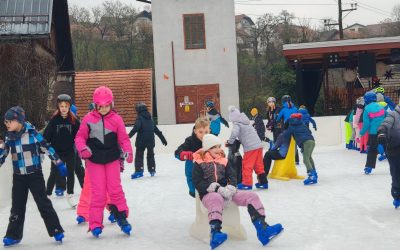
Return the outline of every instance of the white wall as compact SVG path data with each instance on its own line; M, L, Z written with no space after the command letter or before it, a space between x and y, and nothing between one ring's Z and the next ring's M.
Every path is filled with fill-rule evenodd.
M344 116L334 116L330 117L316 117L315 119L318 127L318 131L313 131L316 142L316 147L323 146L332 146L344 144ZM171 154L172 158L174 152L179 145L184 142L184 139L190 135L194 124L183 124L179 125L161 125L157 127L162 131L168 142L168 147L163 146L158 138L156 138L156 146L155 150L156 154ZM11 160L9 156L5 164L0 169L0 207L10 205L12 174ZM221 131L220 138L225 142L229 137L230 133L230 129L223 127ZM47 183L47 178L49 173L48 164L46 164L44 168L44 173ZM134 145L136 135L132 140L132 145ZM131 128L127 128L128 133ZM271 134L268 138L272 138Z
M155 63L155 71L158 118L159 124L175 124L175 113L172 56L171 45L172 40L174 44L176 82L177 86L220 83L220 99L222 116L227 116L227 106L232 105L239 105L238 77L237 66L234 0L152 0L152 7L154 45ZM183 14L193 14L196 13L205 13L206 49L184 50ZM164 80L164 74L168 76L168 80Z

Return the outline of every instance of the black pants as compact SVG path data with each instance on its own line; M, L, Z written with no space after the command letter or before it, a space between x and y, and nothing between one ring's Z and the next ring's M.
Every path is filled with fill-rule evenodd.
M275 128L272 130L273 136L273 140L275 143L278 137L284 130L281 128Z
M377 155L378 153L377 148L378 144L377 139L377 135L369 135L368 140L368 146L367 161L365 167L368 167L375 168L376 164Z
M272 162L272 160L278 160L285 159L285 157L282 157L279 152L278 150L270 150L266 152L263 159L264 167L264 169L267 176L269 174Z
M390 171L392 178L392 184L391 193L393 198L396 199L400 199L400 156L393 156L387 155L388 160L390 167Z
M143 172L144 168L144 152L147 148L147 167L149 172L155 172L156 170L155 160L154 155L154 147L138 147L136 148L135 159L135 172Z
M17 240L21 240L23 236L24 223L25 219L26 206L28 195L29 189L35 201L46 226L49 236L53 237L56 234L64 231L60 224L58 217L53 207L51 202L46 195L45 180L44 182L43 172L39 171L32 174L26 175L21 175L13 174L12 201L12 205L8 228L5 237L11 238ZM35 234L38 232L33 232L31 233Z
M76 174L81 185L82 188L83 184L84 176L84 171L83 167L79 168L76 168L76 153L73 151L68 153L63 154L59 154L61 159L66 165L68 173L66 184L68 194L74 194L75 173ZM65 190L65 178L60 176L57 168L52 162L51 169L47 184L47 195L51 195L55 184L57 181L59 186Z
M84 184L85 170L83 166L82 161L77 152L75 152L75 173L78 179L80 185L82 189Z

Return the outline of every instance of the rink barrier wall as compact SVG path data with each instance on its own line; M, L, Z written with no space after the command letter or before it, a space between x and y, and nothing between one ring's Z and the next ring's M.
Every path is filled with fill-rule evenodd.
M344 144L345 140L344 129L344 116L330 116L328 117L318 117L314 118L317 124L317 131L315 131L311 128L316 141L316 147L321 146L334 146ZM162 131L168 142L168 146L163 146L156 135L156 141L155 154L173 154L177 147L184 142L185 138L191 135L194 124L180 124L178 125L161 125L157 127ZM12 169L10 156L6 159L6 163L0 168L0 207L4 207L10 204L11 197L12 177ZM227 128L221 124L221 133L219 137L225 142L229 137L232 126L230 123L230 128ZM44 167L43 170L46 181L49 174L49 167ZM133 147L135 142L136 136L131 139ZM272 139L272 135L268 132L267 136ZM131 127L127 127L127 132L131 131ZM45 166L50 166L49 164L45 164Z

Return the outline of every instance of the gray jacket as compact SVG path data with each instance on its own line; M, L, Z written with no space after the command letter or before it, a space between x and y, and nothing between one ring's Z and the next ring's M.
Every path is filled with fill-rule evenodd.
M396 106L395 110L388 113L386 117L378 129L378 136L382 134L386 136L387 140L387 148L386 153L389 155L400 155L400 106Z
M258 149L263 147L262 143L255 129L251 124L249 118L243 113L235 112L237 113L231 113L229 116L230 121L233 123L232 133L228 141L229 144L233 144L236 138L240 141L243 146L243 151L246 152L253 150Z

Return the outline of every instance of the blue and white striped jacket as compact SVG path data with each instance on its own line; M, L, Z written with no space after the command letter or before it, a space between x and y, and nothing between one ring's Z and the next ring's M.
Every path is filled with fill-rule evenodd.
M7 132L5 139L5 143L4 149L0 148L0 167L4 162L10 152L12 157L13 169L15 174L24 175L30 174L42 170L40 153L43 152L47 154L52 161L56 164L60 163L61 161L59 157L55 151L45 139L36 130L29 122L25 122L22 131L17 133L13 132Z

